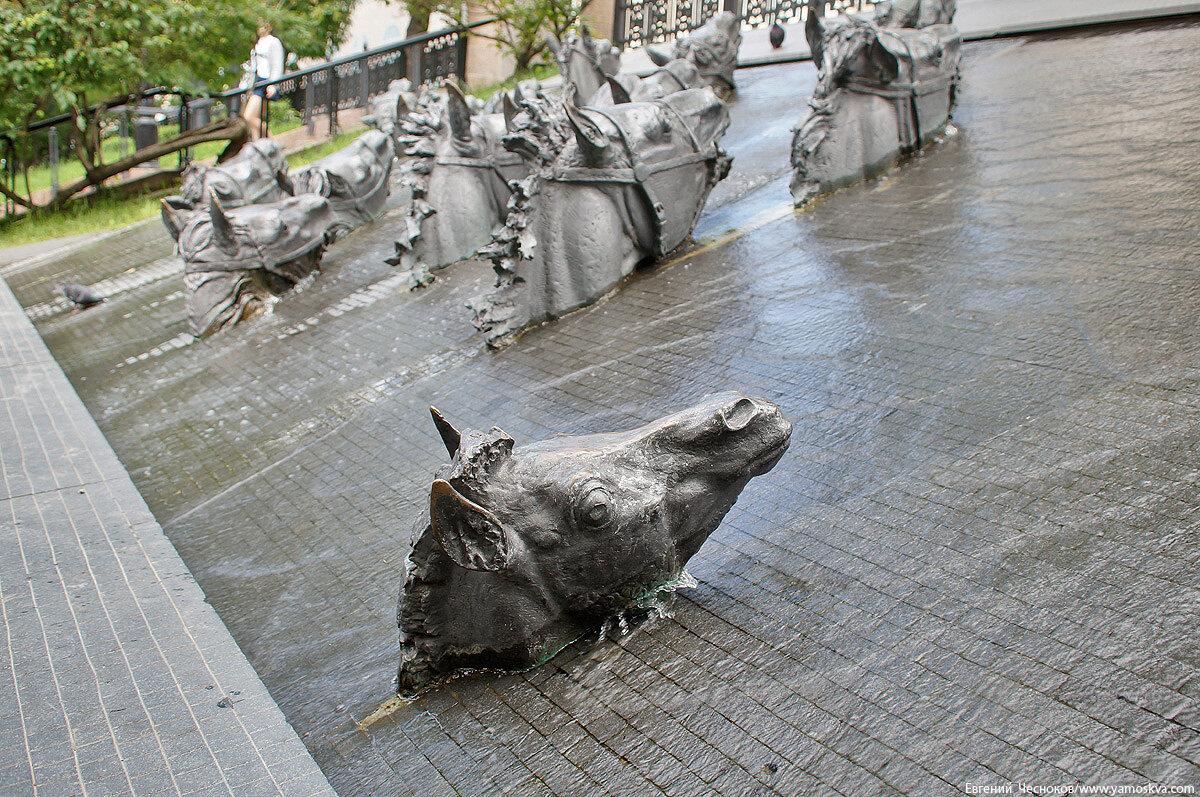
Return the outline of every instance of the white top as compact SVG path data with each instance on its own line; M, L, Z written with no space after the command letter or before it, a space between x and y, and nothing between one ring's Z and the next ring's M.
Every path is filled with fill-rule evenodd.
M251 53L251 67L257 79L273 80L282 76L284 72L284 61L285 55L283 46L280 40L275 36L268 34L257 41Z

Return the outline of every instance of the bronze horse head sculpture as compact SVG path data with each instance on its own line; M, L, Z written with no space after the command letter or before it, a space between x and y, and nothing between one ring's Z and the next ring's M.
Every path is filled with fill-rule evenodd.
M447 96L444 106L421 113L412 113L404 124L403 153L411 157L402 167L402 181L410 187L413 196L400 238L396 242L396 255L387 261L413 271L418 282L428 280L428 272L472 256L503 220L511 192L509 183L528 174L526 161L502 147L507 122L515 112L508 94L503 96L501 113L473 115L461 90L454 83L446 83Z
M309 165L293 171L290 178L296 195L307 193L317 194L328 199L340 226L349 229L373 220L380 212L389 195L388 179L393 165L395 150L392 138L380 130L370 130L342 149Z
M547 37L546 42L557 64L565 86L573 85L577 96L584 100L590 99L605 82L605 77L618 75L621 67L620 53L607 39L593 39L585 24L578 33L569 33L561 42L552 35Z
M742 41L739 19L732 11L722 11L713 16L708 22L690 33L676 39L669 51L647 46L647 53L656 65L663 66L673 59L684 59L693 63L719 96L726 97L735 90L734 73L737 63L738 51Z
M246 144L230 159L213 167L195 160L187 166L182 174L180 195L166 197L162 202L164 209L163 222L173 237L177 239L179 232L178 221L188 212L205 208L210 195L215 195L224 208L279 201L294 193L283 154L277 143L269 139L261 139Z
M630 431L557 437L523 446L499 429L457 431L434 409L433 417L452 459L435 474L430 491L428 517L422 518L409 556L398 606L400 637L399 693L412 694L465 668L525 669L540 663L598 623L670 584L720 523L750 479L772 469L787 449L792 426L772 402L732 391L707 397L693 406Z
M225 210L214 194L210 194L207 209L188 213L169 209L164 203L163 211L179 228L177 247L184 261L184 284L189 328L192 334L202 338L265 311L272 297L281 294L318 268L324 251L341 227L327 198L309 193L272 203L245 206Z

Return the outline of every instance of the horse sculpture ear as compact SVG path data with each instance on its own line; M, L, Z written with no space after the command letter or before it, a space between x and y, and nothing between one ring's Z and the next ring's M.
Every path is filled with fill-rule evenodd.
M810 48L813 63L819 67L822 63L823 41L825 31L822 19L825 3L818 0L808 0L807 4L805 24L805 35Z
M595 161L601 159L608 145L607 137L594 122L588 118L572 104L566 103L565 108L568 119L575 134L580 151L586 161Z
M209 211L213 232L213 239L222 250L232 253L237 251L238 247L235 233L231 223L227 217L215 193L210 191L208 196Z
M275 173L275 181L283 193L290 196L294 196L295 192L294 187L285 169L278 169Z
M454 81L447 81L446 85L448 102L447 107L447 116L453 136L460 141L471 141L471 133L470 111L466 99L461 90Z
M468 570L495 572L504 569L508 563L508 551L502 524L492 513L461 495L445 480L435 479L431 488L430 513L432 531L447 556L457 565Z
M402 94L398 92L395 107L395 118L397 124L403 121L411 112L411 110L404 98Z
M457 453L461 443L461 435L445 418L435 407L430 406L430 411L436 428L451 457Z
M579 107L578 88L574 82L567 82L564 89L562 91L561 96L564 105L570 106Z
M175 202L170 201L182 202L182 198L172 197L166 197L161 200L161 211L163 221L173 239L177 240L186 223L187 210L182 206L177 206Z
M586 22L581 23L580 37L580 41L585 53L594 63L598 60L597 57L596 46Z
M518 110L510 94L506 92L502 95L501 106L506 130L511 132L512 128L512 124L518 112Z
M623 85L612 76L606 75L605 78L608 85L609 85L610 91L614 104L621 104L630 103L631 99L629 94Z

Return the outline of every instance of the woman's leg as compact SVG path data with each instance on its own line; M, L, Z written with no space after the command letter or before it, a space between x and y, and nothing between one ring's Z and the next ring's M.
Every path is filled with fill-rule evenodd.
M252 141L259 140L261 131L261 115L263 99L259 95L252 92L247 99L246 106L243 112L243 117L247 123L249 130L249 139Z

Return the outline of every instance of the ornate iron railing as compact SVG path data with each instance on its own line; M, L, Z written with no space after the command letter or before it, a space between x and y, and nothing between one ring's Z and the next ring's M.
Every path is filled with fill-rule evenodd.
M389 82L406 76L414 85L450 77L460 77L465 74L467 35L469 29L489 24L490 20L472 24L466 28L440 30L284 75L278 79L258 85L276 87L275 99L287 100L311 129L319 116L328 116L330 133L337 129L337 111L367 106L371 98L385 92ZM248 91L240 87L216 95L226 106L230 114L237 113ZM264 123L269 124L270 102L264 110Z
M669 40L698 28L720 11L729 10L741 19L743 27L754 28L777 21L784 24L802 22L806 13L805 0L616 0L613 41L617 46L623 48L637 47ZM826 7L831 12L859 12L869 9L874 4L869 0L827 0Z

